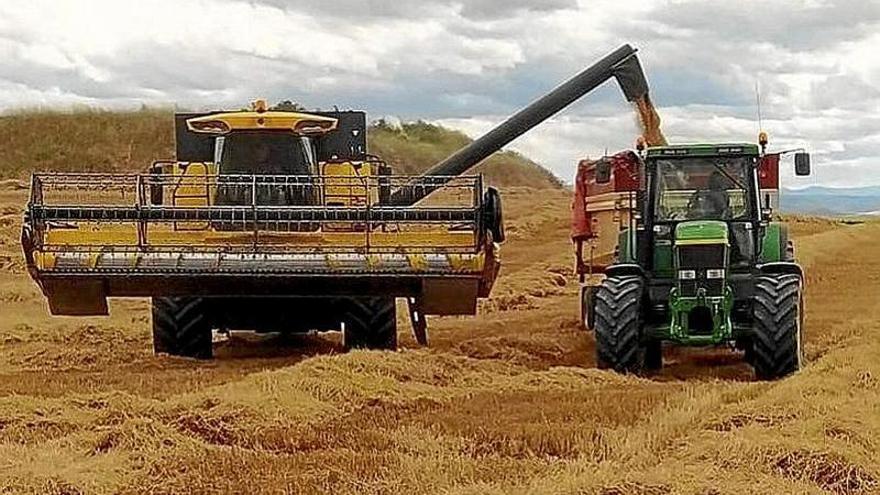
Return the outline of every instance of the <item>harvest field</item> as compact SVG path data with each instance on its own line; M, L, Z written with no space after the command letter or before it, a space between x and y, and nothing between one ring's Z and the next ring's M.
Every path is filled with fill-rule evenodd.
M51 318L41 294L24 271L17 241L25 192L7 187L0 197L0 493L166 493L230 491L236 493L595 493L599 494L732 493L869 493L880 489L880 302L876 291L880 283L880 223L848 224L809 218L789 218L800 258L807 271L806 370L778 383L755 382L741 356L727 349L665 352L665 370L649 377L622 376L595 369L592 335L578 330L577 288L568 233L569 193L558 189L506 188L504 198L510 240L503 246L504 271L490 300L483 302L478 318L437 318L430 322L430 349L418 349L401 317L403 350L395 353L365 352L342 353L338 334L289 338L237 335L216 345L216 360L201 362L151 355L148 300L114 301L108 318Z

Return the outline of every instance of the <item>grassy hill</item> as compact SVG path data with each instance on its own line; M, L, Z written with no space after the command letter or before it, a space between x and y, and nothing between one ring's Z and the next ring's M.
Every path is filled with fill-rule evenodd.
M143 171L153 160L174 157L172 113L168 110L144 110L133 112L115 112L91 110L80 110L72 113L48 112L22 112L0 117L0 178L26 178L31 171ZM424 122L408 123L396 128L380 122L371 126L368 139L371 152L383 158L394 167L397 173L414 174L419 173L471 141L465 134ZM484 173L490 183L501 186L561 187L560 181L549 172L530 160L514 152L502 152L491 157L474 171Z

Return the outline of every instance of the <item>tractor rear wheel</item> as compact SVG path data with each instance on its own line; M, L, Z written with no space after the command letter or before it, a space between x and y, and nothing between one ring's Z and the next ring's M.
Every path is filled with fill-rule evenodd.
M206 312L204 299L195 297L153 297L152 302L152 323L154 352L199 359L210 359L212 355L212 328Z
M397 346L396 307L394 298L384 297L367 297L363 298L352 298L347 300L343 318L344 323L343 344L347 350L359 348L378 350L395 350Z
M797 275L784 274L773 276L763 276L756 279L753 314L755 330L751 358L758 378L770 380L784 377L798 371L803 364L802 333L802 312L801 279Z
M644 363L645 350L641 343L643 283L640 277L609 277L602 281L595 294L595 327L597 362L598 367L610 369L623 373L634 373L640 371Z

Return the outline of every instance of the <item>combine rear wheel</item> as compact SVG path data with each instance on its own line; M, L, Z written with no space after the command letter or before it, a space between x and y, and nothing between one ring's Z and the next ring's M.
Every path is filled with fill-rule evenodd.
M212 330L210 322L206 314L204 299L192 297L153 297L152 304L153 344L155 353L166 353L170 355L203 359L210 359L212 355Z
M642 321L641 309L643 292L643 284L640 277L609 277L602 282L595 294L595 327L597 363L600 368L607 368L624 373L633 373L641 370L645 360L645 350L640 341Z
M368 297L364 298L352 298L346 301L346 307L343 319L344 323L343 342L347 350L358 348L380 350L395 350L397 346L396 312L395 299L386 297Z
M797 275L781 274L783 275L760 277L756 280L753 313L755 329L752 353L752 363L759 379L778 379L798 371L803 364L802 335L802 311L801 280Z

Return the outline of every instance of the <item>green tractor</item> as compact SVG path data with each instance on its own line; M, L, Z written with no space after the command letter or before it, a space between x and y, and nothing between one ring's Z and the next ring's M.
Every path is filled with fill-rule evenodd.
M604 268L604 280L587 293L589 327L594 328L598 366L625 373L661 368L663 343L682 346L731 345L742 351L760 379L777 379L794 373L803 366L803 269L796 263L786 224L772 221L772 206L778 195L778 165L780 153L765 155L760 148L753 144L707 144L652 147L633 155L640 163L632 168L640 177L627 179L637 186L631 195L629 224L619 230L618 248L613 262ZM607 184L616 174L607 160L596 167L595 184ZM795 166L797 176L810 175L810 156L796 149Z

